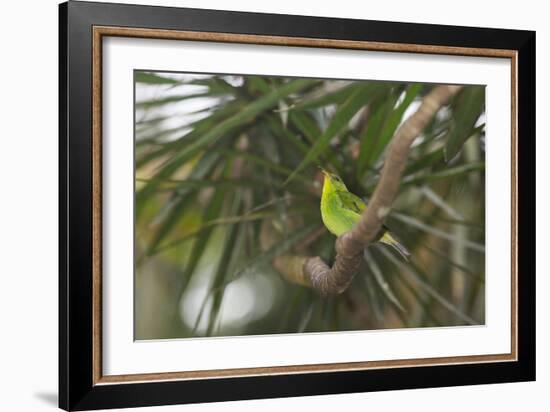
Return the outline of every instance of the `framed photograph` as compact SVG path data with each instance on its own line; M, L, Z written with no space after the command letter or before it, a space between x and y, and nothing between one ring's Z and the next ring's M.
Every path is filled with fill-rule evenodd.
M535 380L535 32L523 31L70 1L60 5L60 294L60 408L79 410Z

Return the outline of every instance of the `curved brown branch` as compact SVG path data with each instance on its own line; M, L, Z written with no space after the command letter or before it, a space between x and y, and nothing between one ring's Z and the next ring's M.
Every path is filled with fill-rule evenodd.
M277 269L282 272L285 277L298 283L306 283L324 295L337 294L343 292L348 286L357 272L361 263L363 249L376 238L398 192L402 173L405 167L411 145L437 112L460 90L461 86L444 85L436 87L424 97L418 110L402 124L395 134L388 149L380 180L358 224L351 230L338 238L335 245L337 254L334 264L330 268L320 257L288 256L281 256L277 264ZM280 260L285 258L292 259L292 264L287 265Z

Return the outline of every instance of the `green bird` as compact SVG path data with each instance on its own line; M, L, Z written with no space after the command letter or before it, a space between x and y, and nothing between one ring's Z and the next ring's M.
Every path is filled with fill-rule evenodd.
M367 207L362 199L349 191L340 177L321 168L324 175L324 180L320 207L322 219L325 226L334 235L339 236L351 230L357 223L360 220L362 212ZM407 259L410 254L408 250L394 238L384 225L377 241L392 247L402 256Z

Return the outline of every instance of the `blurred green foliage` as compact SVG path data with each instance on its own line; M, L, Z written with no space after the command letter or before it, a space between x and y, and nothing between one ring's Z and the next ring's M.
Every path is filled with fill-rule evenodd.
M442 109L414 143L398 197L386 223L413 255L408 263L382 246L370 246L362 269L346 292L336 297L322 298L314 290L285 281L271 265L280 254L295 253L320 256L330 263L334 257L334 238L322 225L319 209L321 180L318 164L340 174L350 190L368 200L378 181L386 149L400 123L417 109L421 98L435 86L430 84L366 81L351 81L254 76L135 72L136 240L135 311L136 340L200 336L259 334L478 324L484 323L485 235L485 190L484 167L485 87L467 85L448 106Z

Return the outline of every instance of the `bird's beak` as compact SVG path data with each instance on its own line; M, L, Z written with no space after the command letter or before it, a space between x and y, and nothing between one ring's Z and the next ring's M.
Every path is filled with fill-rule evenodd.
M328 172L324 169L322 167L318 166L321 171L324 175L328 177L329 176L329 172Z

